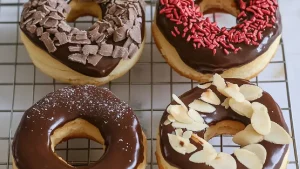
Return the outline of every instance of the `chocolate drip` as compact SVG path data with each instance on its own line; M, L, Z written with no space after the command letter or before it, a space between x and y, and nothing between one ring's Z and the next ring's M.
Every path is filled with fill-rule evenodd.
M52 151L50 137L56 129L71 121L80 118L85 120L97 127L101 133L104 139L106 148L104 154L99 161L85 168L97 169L104 168L124 169L125 168L132 169L137 168L139 164L143 162L144 158L143 134L137 118L130 107L125 103L121 101L107 89L87 85L85 86L74 86L64 88L49 94L26 111L15 134L12 151L16 166L20 169L40 169L44 168L59 169L69 169L74 168L61 161Z
M160 124L159 132L161 140L160 144L161 146L162 154L165 160L172 165L179 168L184 169L214 169L209 166L202 163L199 164L188 161L192 153L183 155L177 152L171 147L167 134L176 131L171 125L165 125L163 124L169 114L166 110L162 117ZM279 169L287 152L289 145L279 145L264 141L258 143L263 145L267 152L267 157L263 169ZM210 126L224 120L231 120L240 122L246 125L251 124L250 119L240 115L236 113L230 109L226 109L222 106L218 105L215 112L210 114L200 113L206 123ZM268 112L270 116L271 120L275 122L281 126L288 132L288 128L285 122L280 108L269 94L263 91L263 96L252 102L258 102L264 104L268 108ZM186 106L188 105L196 99L200 98L202 93L207 89L201 89L197 87L182 95L180 98ZM247 80L232 79L227 79L225 80L240 86L244 84L250 84ZM215 92L222 102L225 100L225 96L218 92L215 86L211 86L210 89ZM247 169L237 160L236 160L238 169ZM195 132L199 137L204 137L205 131ZM202 146L190 140L197 147L197 151L202 150ZM177 103L173 101L170 105L177 104Z
M182 38L174 37L171 33L175 25L179 30L183 30L183 26L177 24L166 17L166 15L157 13L156 16L156 23L158 27L165 37L169 42L175 48L183 62L195 70L202 73L221 73L230 68L241 66L250 62L254 60L268 50L270 46L279 35L281 34L282 30L281 17L278 9L276 12L276 17L277 21L273 27L265 29L262 35L262 39L260 45L258 46L247 45L243 43L233 44L237 48L242 48L236 54L233 52L226 55L221 48L217 48L215 56L209 48L203 48L203 47L195 49L191 41L187 43L186 39ZM156 12L159 12L164 6L158 3ZM236 5L239 10L239 0L235 0ZM194 4L200 4L203 0L197 0ZM247 18L250 19L253 15L248 15ZM246 0L248 5L250 0Z

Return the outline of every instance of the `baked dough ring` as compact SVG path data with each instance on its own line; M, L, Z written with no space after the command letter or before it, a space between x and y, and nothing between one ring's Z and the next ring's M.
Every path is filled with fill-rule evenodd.
M203 30L195 30L201 33L200 37L206 39L201 41L201 42L209 40L214 43L212 46L207 43L205 47L202 45L198 48L198 44L203 44L188 36L193 34L189 26L191 22L188 22L186 26L183 26L181 20L176 23L176 19L172 20L168 18L171 14L175 17L173 11L178 9L173 9L171 13L162 13L163 10L168 8L160 2L167 2L164 0L158 2L157 12L152 27L152 32L157 46L162 55L173 69L181 75L200 82L208 82L214 73L218 73L227 78L233 78L250 79L258 75L268 64L276 52L280 42L282 26L281 23L281 18L278 8L274 14L276 17L276 23L273 23L273 27L262 30L261 40L258 40L259 46L244 44L247 42L235 42L234 37L235 35L230 36L228 32L235 30L235 28L250 21L253 15L247 9L251 10L248 0L235 1L231 0L225 0L221 1L217 0L209 0L195 1L195 9L198 4L202 13L208 11L212 8L219 10L225 11L237 17L237 25L229 29L222 28L222 29L216 26L217 34L212 37L210 36L214 33L203 33ZM245 2L246 4L247 10L242 10L240 6L240 2ZM224 41L220 42L218 36L226 36ZM229 44L237 50L237 52L227 48ZM202 16L198 17L200 24L204 20ZM246 12L245 17L241 15L240 11ZM208 25L214 25L210 22L207 22ZM238 28L236 32L242 33ZM174 34L178 28L177 35ZM256 0L252 1L255 5ZM166 1L169 2L178 2L176 1ZM240 36L236 35L241 39L243 39ZM226 49L227 54L223 51ZM214 47L214 49L209 48L209 47Z
M286 169L288 161L289 143L293 142L288 132L288 128L285 122L280 108L268 93L244 80L238 79L226 79L228 89L233 89L238 87L231 84L238 84L240 90L247 99L252 101L244 101L239 102L231 100L238 97L229 93L230 97L227 97L222 94L225 90L208 83L195 88L187 92L178 98L173 96L174 100L168 107L164 113L161 120L157 138L156 153L159 169L176 169L178 168L195 169L199 168L204 169L214 169L219 161L219 168L234 169L242 169L251 168L249 165L253 164L252 168L258 169L264 169L268 168L277 169ZM206 142L212 138L222 134L226 134L233 135L233 141L237 144L242 148L234 147L234 154L218 153L210 144ZM247 164L242 161L237 151L246 151L251 151L243 154L242 158L249 159ZM258 105L262 107L266 106L266 112L253 108ZM262 125L258 127L257 118L254 121L254 115L262 120ZM269 129L266 134L259 134L260 129ZM258 161L251 159L250 153L257 156ZM213 84L219 84L220 80L215 80L215 74ZM183 105L188 106L188 110L185 110ZM270 139L271 134L276 136ZM202 152L202 156L196 154ZM252 146L251 150L246 148ZM199 114L201 118L196 118ZM252 151L255 149L260 151ZM286 140L280 143L284 139Z
M90 84L101 85L120 77L126 73L134 66L141 56L145 41L145 21L143 5L143 0L137 0L129 2L131 7L122 5L125 10L124 14L113 15L113 12L108 12L113 8L122 6L118 4L122 0L110 0L106 2L98 0L87 1L73 0L64 9L65 14L58 12L54 14L47 14L43 9L45 5L50 9L50 3L43 5L44 0L30 0L25 4L20 24L21 30L21 38L33 62L41 71L57 80L68 83L75 84ZM69 22L74 22L77 18L83 16L93 16L99 19L88 31L82 31L71 27L65 26L65 20ZM56 26L45 25L44 20L48 18L52 19L52 15L57 18L61 17ZM43 11L39 16L43 17L43 20L39 21L36 25L32 25L37 17L34 13ZM126 31L124 36L115 35L119 29ZM130 18L124 18L124 16L134 10L138 13L134 14L131 13ZM57 3L56 11L63 0L50 1ZM80 38L85 40L78 40L75 38ZM86 36L81 37L79 36L86 34ZM34 6L35 1L38 5ZM102 25L107 26L103 29ZM131 32L137 32L133 35ZM108 28L108 23L111 27Z
M87 167L92 169L105 168L124 169L126 168L145 169L146 165L146 155L147 147L146 138L137 119L132 110L127 104L121 101L107 89L88 85L86 86L74 86L61 89L49 94L26 111L22 119L15 135L12 148L13 156L13 169L32 169L53 168L68 169L75 168L68 164L54 153L55 146L65 140L73 138L88 138L97 142L103 145L105 152L99 161Z

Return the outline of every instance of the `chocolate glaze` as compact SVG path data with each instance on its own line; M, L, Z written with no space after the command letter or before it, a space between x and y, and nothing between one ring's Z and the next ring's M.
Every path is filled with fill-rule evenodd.
M56 48L58 50L52 53L49 53L46 47L43 42L39 40L39 37L34 34L30 33L25 27L20 29L24 32L27 37L36 45L46 52L51 56L68 67L78 72L88 76L95 77L105 77L109 75L119 63L122 58L104 57L101 60L96 66L94 66L88 63L85 65L70 60L69 61L68 56L73 53L69 51L68 47L70 46L74 46L74 44L67 43ZM142 26L141 30L142 34L142 40L144 40L145 19L145 15L144 8L142 8L143 15L142 18ZM108 3L102 4L98 4L101 8L103 17L105 16L106 8L109 2ZM126 41L114 42L111 40L107 42L109 43L113 43L117 45L123 46L124 42ZM91 45L98 45L94 42L92 42ZM143 6L142 3L141 6Z
M104 139L106 148L104 154L99 161L85 168L95 169L106 168L122 169L126 168L131 169L137 168L139 164L143 162L145 149L143 145L143 136L141 127L131 108L125 103L121 101L115 95L105 88L101 88L89 85L84 86L74 86L61 89L49 94L34 105L25 112L23 117L16 132L12 148L12 152L16 166L20 169L69 169L73 168L57 158L57 157L52 151L50 137L56 129L71 121L80 118L89 122L99 129Z
M169 114L166 110L162 117L160 124L159 133L161 141L160 143L163 157L167 162L173 166L183 169L213 169L213 168L203 163L198 164L192 162L188 160L193 153L183 155L177 152L171 147L167 134L175 131L171 124L165 125L163 124ZM236 113L230 108L226 110L223 106L219 105L220 106L216 106L216 111L210 114L200 113L200 114L208 125L210 126L224 120L230 120L237 121L242 123L246 126L251 123L249 118L247 118ZM267 152L267 157L263 169L280 169L284 157L288 149L289 145L279 145L264 141L258 143L263 145ZM288 128L285 122L280 108L269 94L263 91L263 96L252 102L258 102L263 104L267 107L271 120L275 122L281 126L288 132ZM196 99L200 98L202 93L207 89L201 89L197 87L182 95L180 98L184 103L186 105L188 105ZM247 80L233 79L227 79L225 80L235 84L241 85L244 84L250 84ZM222 102L225 100L225 96L218 92L215 86L211 85L210 89L215 92ZM192 144L198 147L196 151L202 150L202 146L196 143L190 138ZM246 167L236 160L238 169L246 169ZM203 138L205 132L204 130L196 133L197 135ZM175 101L172 101L170 105L177 104Z
M183 30L183 25L177 25L166 17L166 15L157 13L156 16L156 23L158 27L165 37L169 42L175 48L183 62L195 70L202 73L221 73L230 68L243 65L248 63L254 60L259 56L268 50L270 46L279 35L281 34L282 30L281 18L279 10L276 10L276 17L277 21L273 28L267 28L263 33L263 38L259 46L255 46L247 45L243 43L233 44L236 48L240 47L241 49L237 54L231 53L228 55L225 54L222 49L218 48L215 56L210 49L206 48L200 48L194 49L192 42L188 42L183 38L181 36L175 37L171 34L171 30L173 30L174 26L177 26L179 30ZM159 2L157 6L157 11L159 11L164 7ZM240 5L239 0L234 0L238 9ZM249 12L245 11L249 19L253 16ZM199 4L204 0L197 0L194 4ZM249 5L250 0L243 0Z

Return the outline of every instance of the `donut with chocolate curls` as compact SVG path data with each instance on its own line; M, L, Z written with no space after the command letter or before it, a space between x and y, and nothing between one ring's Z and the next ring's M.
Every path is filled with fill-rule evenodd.
M104 154L98 161L82 168L89 169L146 169L146 163L147 141L139 122L133 111L126 103L122 101L106 88L102 88L91 85L84 85L82 86L69 86L50 93L40 100L25 112L16 131L12 145L13 169L73 169L78 167L72 166L65 161L55 153L55 146L69 139L76 138L86 138L102 144L104 148Z
M156 155L159 168L168 169L286 169L288 163L289 145L292 141L288 128L280 108L270 95L259 87L250 83L246 80L233 78L223 79L220 75L215 74L210 82L201 84L179 97L173 94L173 101L169 104L164 112L160 122L157 139L156 150ZM212 144L207 141L221 134L232 135L232 141L239 146L232 147L234 153L218 152ZM226 145L234 145L231 143L226 143ZM225 136L224 138L230 139L230 137Z
M145 41L145 25L144 0L132 0L128 1L120 0L72 0L68 3L63 0L29 0L29 2L25 3L20 22L21 33L21 37L28 52L35 65L45 73L58 80L74 84L94 84L99 85L104 84L125 74L139 60ZM94 23L88 30L81 30L75 27L70 26L67 22L74 22L77 18L88 15L98 17L99 20Z
M155 42L162 55L167 61L178 73L191 79L203 82L208 81L214 73L218 73L225 77L251 79L264 69L274 55L280 42L282 29L281 18L278 6L277 0L270 0L266 1L258 0L225 0L221 1L211 0L201 0L197 1L187 0L159 0L155 19L152 25L152 30ZM230 28L220 27L215 23L204 17L203 13L222 10L236 17L237 24Z

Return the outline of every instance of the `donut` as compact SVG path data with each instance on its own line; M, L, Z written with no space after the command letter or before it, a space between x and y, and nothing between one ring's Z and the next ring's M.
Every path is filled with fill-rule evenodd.
M179 168L186 169L245 169L249 168L256 169L286 169L288 161L289 144L293 141L292 140L280 108L269 94L257 86L249 83L249 81L235 78L229 78L223 79L220 75L214 74L212 82L201 84L179 97L173 94L173 100L164 112L161 119L157 139L156 153L159 169L175 169ZM238 145L233 148L233 154L222 152L218 152L208 141L214 137L222 134L232 135L232 141Z
M159 0L155 19L152 25L152 31L157 47L170 66L181 75L200 82L207 82L216 72L226 78L233 78L250 79L254 77L265 68L275 54L280 42L282 29L281 18L278 6L277 0L270 0L266 1L256 0L196 0L195 2L191 0ZM236 17L237 24L231 28L221 27L203 16L203 13L215 11L224 11Z
M29 0L24 6L20 20L21 38L34 64L44 73L60 81L73 84L92 84L99 85L104 84L123 75L131 69L140 58L145 42L145 25L144 4L144 0L131 0L127 1L121 0L72 0L68 3L64 0ZM66 22L74 22L78 17L90 15L99 18L88 30L79 30L78 28L69 26Z
M101 88L91 85L73 86L63 88L49 94L35 104L25 112L17 129L12 145L13 165L13 169L43 169L48 168L55 169L74 169L54 152L55 146L61 142L73 138L87 138L96 141L104 146L105 154L96 162L85 168L98 169L102 168L127 169L145 169L146 165L146 139L138 120L133 111L127 104L119 99L111 92L105 88Z

